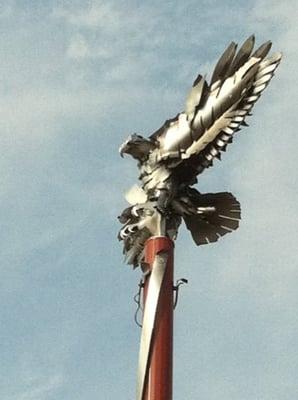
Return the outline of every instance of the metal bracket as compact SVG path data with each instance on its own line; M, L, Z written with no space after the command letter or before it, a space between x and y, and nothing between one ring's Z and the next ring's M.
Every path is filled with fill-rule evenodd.
M173 286L173 290L175 293L174 301L174 305L173 308L175 309L177 305L178 301L179 289L181 285L189 283L188 282L188 280L184 278L183 278L176 280L176 284L177 285Z

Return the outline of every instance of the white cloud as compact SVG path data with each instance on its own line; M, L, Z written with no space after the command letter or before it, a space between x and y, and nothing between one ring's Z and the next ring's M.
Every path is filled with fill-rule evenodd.
M256 1L246 14L244 6L235 4L231 15L218 3L211 4L191 1L171 5L167 3L144 5L137 7L124 3L92 1L90 6L63 5L39 21L28 10L17 30L12 23L7 47L1 61L0 129L1 133L0 184L2 219L2 257L1 284L15 322L23 311L9 301L24 303L23 289L26 284L29 298L38 304L44 292L48 302L41 311L47 312L51 301L59 315L52 318L68 318L67 309L61 311L63 294L70 305L76 288L90 288L90 277L100 280L103 273L108 280L117 279L122 250L117 243L109 249L102 249L100 243L116 233L117 223L114 219L123 203L121 191L133 184L137 174L135 164L127 160L116 162L113 153L127 134L133 131L148 133L182 108L186 93L197 73L210 73L219 54L230 40L240 41L254 31L258 42L272 38L276 50L285 51L284 59L268 89L258 104L250 128L246 128L225 155L222 166L217 165L202 178L200 189L205 185L217 192L225 184L237 195L243 206L243 219L239 230L213 246L195 248L188 234L177 240L177 274L190 278L190 284L180 297L182 318L176 326L186 330L181 342L190 350L184 364L176 367L203 376L203 381L193 383L192 390L200 397L206 388L206 397L217 398L223 387L225 398L247 400L245 396L235 395L243 383L230 358L231 354L242 361L241 352L224 350L230 332L237 324L240 341L247 337L241 315L241 311L259 319L249 325L252 331L261 320L268 333L273 326L275 335L267 333L266 344L278 359L278 338L285 345L290 343L295 321L290 324L296 297L296 233L294 219L296 211L296 109L297 19L294 2ZM61 398L55 393L63 384L71 397L75 364L81 357L74 352L84 343L88 360L88 343L99 339L98 348L108 340L111 347L116 343L109 333L92 334L90 328L96 319L93 314L84 327L86 336L81 335L81 326L72 326L63 345L67 350L68 381L64 382L63 375L49 367L40 375L31 373L14 389L15 397L2 397L9 400L37 400L49 397ZM255 394L268 393L261 400L276 400L270 391L277 387L269 380L289 382L292 374L287 366L278 367L274 362L271 372L258 363L259 375L267 381ZM104 283L90 302L92 310L98 309L98 301L108 316L115 311L114 294L121 294L119 279L115 286ZM34 333L27 341L41 344L36 353L36 367L62 364L59 351L41 362L39 355L47 353L50 337L41 338ZM98 236L83 243L83 267L77 268L72 277L75 247L80 246L81 235L95 224ZM132 348L137 351L136 333L128 323L126 343L120 356L132 363ZM87 370L79 373L86 391L97 381ZM17 362L9 355L6 362L13 367L11 383L20 376ZM47 328L30 309L27 330L32 325ZM110 255L103 260L92 253L91 240L98 241L98 251ZM177 396L183 398L188 381L178 378ZM225 321L239 301L239 322ZM102 372L104 397L112 380ZM244 358L242 366L257 363L259 357L252 352L251 361ZM129 386L134 387L134 376L121 375ZM269 317L284 318L278 330ZM20 341L17 328L6 335ZM69 347L70 338L75 338L81 344ZM62 298L58 301L54 285L60 289ZM249 340L257 346L263 338L259 337ZM221 317L215 310L222 307L226 314ZM219 365L225 369L225 378L219 372ZM102 313L101 309L97 318L102 327ZM31 290L34 281L41 291ZM55 267L59 274L51 281ZM85 399L94 398L93 393L87 393ZM124 305L119 305L119 320ZM65 328L57 327L57 332L65 332ZM78 283L72 293L69 287ZM3 362L4 380L7 368ZM127 287L132 283L127 274ZM31 269L31 261L39 267ZM204 365L210 353L209 365ZM103 231L98 230L103 220ZM14 347L13 339L8 345Z
M90 29L97 29L99 28L114 31L117 27L120 21L120 15L116 9L112 5L107 3L105 4L96 1L87 6L78 8L78 9L62 7L58 8L54 8L53 13L53 17L63 19L68 23L77 27L82 27Z
M47 87L33 88L20 92L17 96L15 95L2 97L0 101L0 125L2 132L12 138L19 135L26 136L47 136L56 132L58 128L57 124L74 116L82 115L85 118L95 118L99 119L103 114L106 106L106 93L94 91L87 91L82 89L74 90L62 88L55 90ZM109 96L111 100L113 96Z
M9 1L1 1L0 4L0 19L5 19L10 17L13 15L14 7L14 3L15 2L7 0Z
M54 9L52 17L65 23L69 31L68 43L66 45L66 55L88 60L90 58L111 62L102 65L107 71L106 77L118 80L135 82L144 79L146 72L151 74L167 70L166 79L174 71L175 75L174 82L185 82L185 73L189 68L189 61L193 59L196 70L198 59L191 52L187 53L187 49L193 45L195 53L202 45L206 35L201 31L200 40L194 41L189 33L187 25L191 15L187 15L187 10L179 6L175 8L175 31L170 25L163 23L166 16L166 7L162 6L156 8L144 4L140 7L130 7L129 12L126 6L112 3L104 5L100 2L94 1L88 6L82 7L58 8ZM164 48L170 53L171 48L176 47L185 54L186 59L173 59L171 54L164 53Z
M48 378L41 382L34 382L28 385L29 387L20 393L16 394L9 398L9 400L41 400L46 399L54 394L56 390L62 386L63 382L63 378L59 375L55 375Z
M86 40L85 39L82 35L76 35L76 36L72 38L69 46L67 50L67 56L74 59L79 59L83 58L88 57L88 56L90 52L89 47Z
M103 42L98 45L90 45L90 41L88 41L82 34L76 34L72 37L71 37L69 45L66 51L66 55L70 58L79 61L86 59L100 59L105 60L113 57L113 52L109 46Z

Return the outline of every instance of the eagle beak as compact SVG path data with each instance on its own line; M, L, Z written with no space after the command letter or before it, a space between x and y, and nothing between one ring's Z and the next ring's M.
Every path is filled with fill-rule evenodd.
M120 155L123 159L124 155L124 154L127 148L126 143L124 143L120 146L119 151Z

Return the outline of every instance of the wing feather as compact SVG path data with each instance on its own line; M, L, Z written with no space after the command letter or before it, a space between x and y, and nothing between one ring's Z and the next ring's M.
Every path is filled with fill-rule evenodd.
M281 54L277 54L265 62L260 64L259 68L252 85L250 89L232 112L225 113L221 118L227 119L228 125L220 131L216 137L201 151L197 155L193 153L193 157L190 160L189 164L200 173L206 168L212 165L214 151L214 147L219 151L217 152L226 151L227 144L232 142L233 135L240 130L241 126L248 126L245 119L250 113L253 106L267 86L272 78L275 70L279 64L281 59ZM260 75L263 79L258 79ZM267 67L269 63L270 68Z
M231 66L229 71L229 75L233 75L239 68L247 62L252 52L254 46L255 40L255 39L254 35L251 35L243 44L242 46L238 52Z
M237 47L236 43L232 42L225 51L222 55L217 63L212 76L211 81L211 85L219 80L221 81L226 77L231 65L235 55Z
M185 111L168 121L150 137L158 144L158 159L166 163L184 176L189 172L190 181L194 181L194 174L199 174L213 163L214 158L220 158L220 153L226 150L227 144L232 142L233 135L243 126L247 126L245 119L251 112L252 108L271 80L281 60L281 54L279 53L265 59L271 47L271 42L267 42L262 45L252 54L255 39L253 35L246 40L236 54L236 43L231 43L220 58L214 70L209 86L204 77L198 75L187 98Z

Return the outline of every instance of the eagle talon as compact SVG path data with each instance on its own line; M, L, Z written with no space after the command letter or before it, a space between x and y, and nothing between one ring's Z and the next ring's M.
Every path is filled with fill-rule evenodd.
M125 230L126 229L122 229L119 234L120 238L123 240L125 240L128 235Z
M120 236L123 240L125 239L132 234L136 233L139 227L138 224L128 224L130 225L126 225L120 232Z
M143 210L143 206L134 206L131 211L132 215L136 217L140 217L140 213L141 215L140 211Z
M138 225L136 224L128 226L128 231L131 233L135 233L138 229Z

